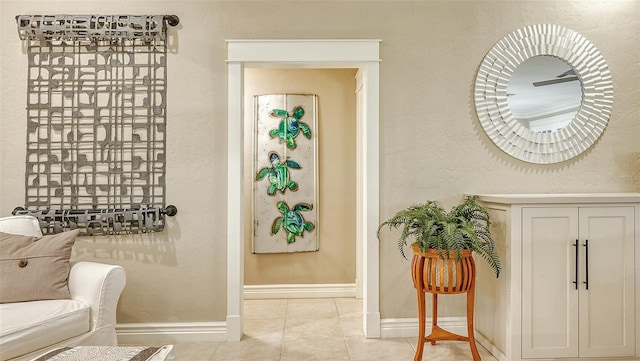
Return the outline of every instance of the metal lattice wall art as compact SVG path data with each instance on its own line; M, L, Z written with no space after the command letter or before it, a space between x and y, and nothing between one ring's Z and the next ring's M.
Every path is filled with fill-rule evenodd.
M25 186L25 205L28 210L108 210L165 208L166 87L167 83L166 62L167 53L165 21L172 25L177 25L177 17L116 15L22 15L17 17L19 37L27 42L28 57L27 98L27 150ZM162 221L160 217L149 230L162 230Z

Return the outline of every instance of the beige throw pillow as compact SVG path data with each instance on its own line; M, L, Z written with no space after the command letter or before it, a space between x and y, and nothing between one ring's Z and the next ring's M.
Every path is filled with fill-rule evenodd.
M0 233L0 303L56 299L70 299L70 294L68 288L68 277L70 269L69 261L72 247L80 230L74 230L52 235L46 235L40 238L28 236Z

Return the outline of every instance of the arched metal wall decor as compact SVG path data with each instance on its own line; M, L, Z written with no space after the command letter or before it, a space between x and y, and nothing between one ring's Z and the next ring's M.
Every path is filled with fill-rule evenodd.
M25 207L16 208L13 214L31 214L39 218L44 233L54 233L80 227L85 235L131 233L158 231L164 229L164 215L174 216L178 209L165 205L166 139L167 25L177 25L180 19L172 15L20 15L16 19L19 38L26 42L28 61L27 88L27 146L25 184Z
M570 159L585 151L595 143L606 127L612 110L613 100L613 86L610 72L604 58L595 46L583 36L572 30L561 26L549 24L540 24L525 27L510 33L497 43L487 54L481 64L476 77L474 92L475 107L481 124L489 138L503 151L516 158L531 163L546 164L562 162ZM550 133L540 133L529 130L514 118L507 101L507 86L512 75L519 64L532 57L545 55L562 59L573 68L582 85L583 100L576 116L566 127Z

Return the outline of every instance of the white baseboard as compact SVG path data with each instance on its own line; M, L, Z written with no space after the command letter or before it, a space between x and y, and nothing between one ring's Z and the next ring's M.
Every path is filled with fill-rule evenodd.
M366 338L381 338L380 327L381 323L380 312L364 312L363 317L366 322L364 326L365 326L365 330L364 330Z
M295 298L323 298L356 297L356 287L354 282L350 284L286 284L264 285L244 285L244 299Z
M392 319L383 319L380 321L381 337L384 338L411 337L417 337L418 333L418 318L394 318ZM438 326L448 331L465 336L467 335L467 328L466 317L438 317ZM428 335L431 331L431 318L427 318L426 323L426 334Z
M476 340L486 349L497 359L500 361L509 361L509 359L490 341L480 333L476 331Z
M227 322L189 322L187 323L128 323L116 325L116 331L119 344L151 345L198 342L210 342L227 341ZM380 319L380 338L416 337L418 333L418 318L413 318ZM437 324L444 329L462 335L467 335L465 317L440 317ZM476 332L476 338L484 347L501 361L507 361L506 357L485 338L480 334ZM431 333L431 318L426 319L426 334Z
M138 345L155 344L167 344L196 342L225 341L227 336L227 329L226 322L188 322L186 323L136 323L116 324L116 330L117 338L119 344L134 344Z
M119 344L135 344L139 345L150 344L164 344L198 342L227 341L227 322L191 322L189 323L129 323L116 325L116 331ZM384 338L407 337L416 337L418 333L418 318L413 318L380 319L380 337ZM441 317L438 323L443 329L466 336L466 317ZM431 320L427 319L426 333L431 332Z

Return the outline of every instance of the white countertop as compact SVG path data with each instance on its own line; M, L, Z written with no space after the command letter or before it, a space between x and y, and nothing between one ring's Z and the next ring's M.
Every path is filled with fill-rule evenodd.
M555 194L549 193L544 193L540 194L477 194L480 200L486 202L509 204L545 204L552 203L556 204L571 203L640 203L640 193L568 193L564 194L560 193Z

